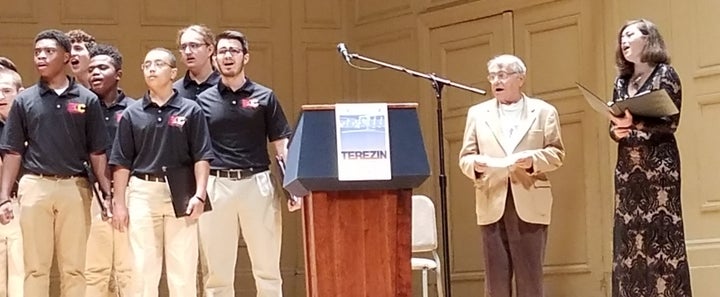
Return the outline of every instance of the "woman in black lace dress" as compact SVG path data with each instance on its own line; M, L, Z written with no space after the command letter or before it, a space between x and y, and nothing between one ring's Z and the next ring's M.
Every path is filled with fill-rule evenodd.
M623 117L612 118L610 130L611 137L618 142L618 158L615 173L615 198L612 297L691 297L690 278L685 242L681 202L681 189L680 158L674 133L678 126L680 115L657 118L634 116L627 111ZM655 25L647 20L630 21L619 31L616 61L619 73L614 86L613 101L619 101L647 91L665 89L679 110L681 106L681 85L678 75L670 64L664 42Z

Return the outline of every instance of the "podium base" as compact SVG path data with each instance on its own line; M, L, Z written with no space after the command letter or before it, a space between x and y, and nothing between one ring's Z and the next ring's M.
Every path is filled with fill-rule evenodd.
M303 226L305 253L306 297L363 297L367 296L380 297L411 297L411 233L412 189L403 190L337 191L320 192L316 191L303 201Z

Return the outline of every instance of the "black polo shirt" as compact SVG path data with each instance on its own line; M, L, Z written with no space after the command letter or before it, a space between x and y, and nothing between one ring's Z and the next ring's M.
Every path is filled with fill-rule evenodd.
M118 90L118 94L115 102L110 105L111 106L106 106L105 102L101 100L100 101L103 108L103 113L105 124L110 140L111 146L115 138L117 128L123 112L127 107L131 103L135 101L131 98L126 96L122 90ZM110 152L111 151L111 147L107 150Z
M246 169L250 168L263 169L269 167L270 162L268 154L267 142L290 137L292 133L282 109L275 94L271 89L253 82L248 79L242 87L234 92L220 81L216 87L209 89L199 95L197 101L207 118L215 158L211 163L212 169Z
M107 131L104 126L102 108L96 95L87 89L77 84L73 78L68 78L70 82L68 88L59 95L45 83L41 81L17 95L10 112L0 144L0 149L5 153L12 151L23 155L23 168L32 173L54 175L80 175L85 171L84 164L92 153L105 151L109 142Z
M150 100L148 93L140 100L129 105L122 114L117 131L109 163L129 168L133 173L148 174L162 174L164 166L169 169L185 166L193 166L196 161L213 159L207 124L202 111L196 103L191 100L180 97L176 90L173 95L165 105L159 106Z
M203 82L199 84L194 80L193 80L190 75L188 70L183 78L179 79L173 83L173 88L178 91L178 92L181 97L190 99L195 101L199 94L211 87L216 85L220 80L220 74L214 70L207 79Z

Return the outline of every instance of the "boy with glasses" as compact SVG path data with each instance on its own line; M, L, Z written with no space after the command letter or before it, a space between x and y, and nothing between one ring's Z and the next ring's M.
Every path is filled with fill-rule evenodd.
M150 297L157 296L163 261L165 262L170 297L196 297L198 246L197 218L203 213L209 169L212 153L207 124L203 112L195 102L181 97L171 86L177 72L175 56L168 49L156 48L148 52L142 65L143 74L149 90L143 98L127 107L121 117L113 146L110 162L113 167L114 189L116 197L127 197L127 206L123 199L115 199L115 214L113 223L117 229L128 228L130 242L134 263L133 272L134 296ZM169 188L166 182L166 171L185 169L194 171L196 190L185 211L188 217L176 217Z
M214 53L214 46L215 40L212 31L207 27L203 25L193 25L179 30L177 40L182 59L187 68L185 75L174 83L173 88L177 90L180 96L189 99L195 100L198 95L210 87L216 85L219 80L219 74L214 68L211 59Z

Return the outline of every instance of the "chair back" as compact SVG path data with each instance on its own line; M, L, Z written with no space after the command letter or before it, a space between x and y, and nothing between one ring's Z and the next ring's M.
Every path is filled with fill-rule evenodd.
M412 252L426 252L436 250L438 244L436 222L435 207L431 199L424 195L412 195Z

